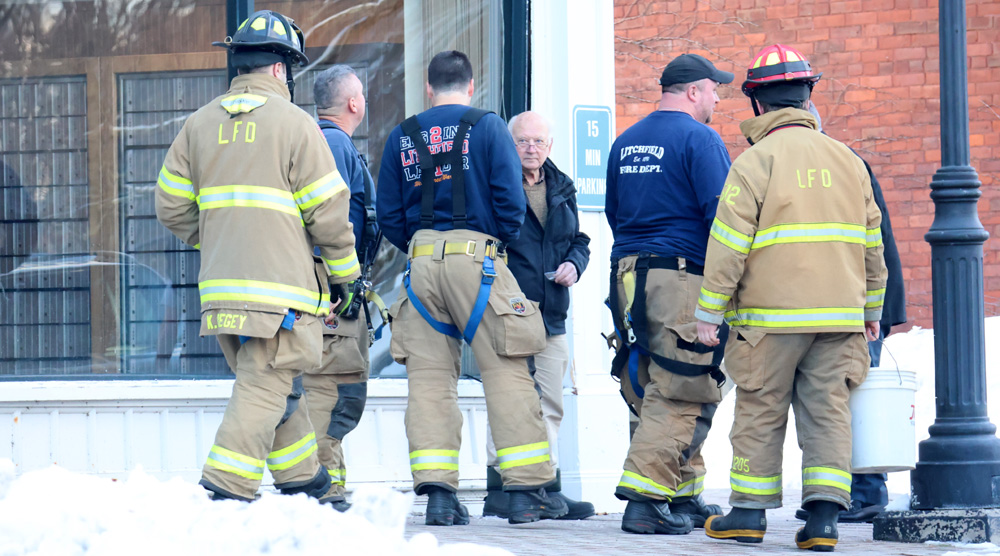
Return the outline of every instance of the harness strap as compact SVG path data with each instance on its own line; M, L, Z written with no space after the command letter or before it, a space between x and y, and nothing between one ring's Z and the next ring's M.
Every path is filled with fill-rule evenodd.
M725 324L719 328L720 345L712 348L678 339L677 344L679 348L698 353L713 353L712 363L705 365L696 365L667 358L649 349L648 326L645 288L650 268L676 270L683 270L690 274L703 275L703 266L670 257L653 257L648 253L639 253L634 273L626 273L622 278L628 305L623 322L628 332L628 343L632 351L629 356L629 372L633 388L637 395L644 390L638 383L638 355L648 356L658 365L668 371L678 375L694 377L709 374L721 388L726 378L720 369L729 330ZM612 312L617 319L617 295L610 296ZM615 291L617 284L616 272L611 271L611 292ZM630 288L634 292L628 300Z
M493 259L485 256L482 265L482 272L483 276L478 294L464 331L460 331L455 325L441 322L433 318L412 289L410 279L411 263L408 259L403 281L408 297L416 310L430 326L440 333L460 340L464 340L471 345L487 307L492 285L497 275L495 271Z
M467 225L467 214L463 151L470 129L484 116L490 112L485 110L469 107L460 118L459 126L450 150L432 155L422 135L422 131L416 116L408 117L401 125L402 132L409 137L417 152L421 173L421 210L420 229L432 229L434 222L434 176L437 168L449 165L451 169L453 229L465 229Z

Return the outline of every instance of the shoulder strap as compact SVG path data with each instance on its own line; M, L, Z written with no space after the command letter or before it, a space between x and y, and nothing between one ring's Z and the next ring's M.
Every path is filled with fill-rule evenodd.
M420 229L429 229L433 227L434 215L434 183L433 178L435 170L435 162L421 134L421 127L415 115L403 120L401 127L403 133L409 137L418 155L418 160L421 170L421 210Z
M483 117L491 111L470 107L460 118L460 124L453 141L450 160L452 170L453 224L456 229L463 229L467 227L467 217L464 163L463 156L464 146L471 128Z

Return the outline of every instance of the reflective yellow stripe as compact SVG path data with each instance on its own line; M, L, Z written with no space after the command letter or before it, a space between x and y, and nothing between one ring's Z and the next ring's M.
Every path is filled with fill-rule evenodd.
M822 308L800 309L773 309L743 308L725 312L725 319L731 325L755 326L773 328L815 327L838 326L864 326L864 308Z
M459 466L459 452L456 450L446 450L430 449L428 450L419 450L410 453L410 463L411 471L426 470L458 470Z
M268 99L266 96L256 95L248 93L244 93L223 98L220 102L221 106L230 114L247 113L264 105Z
M343 486L346 484L346 469L328 469L328 472L331 478L331 483Z
M261 208L274 210L297 217L301 221L302 217L298 207L290 192L270 187L239 185L228 185L224 186L208 187L201 190L197 198L200 210L207 210L231 207L242 207Z
M723 310L732 296L729 296L712 292L702 287L699 295L698 305L707 309L716 310Z
M348 257L333 260L324 258L326 264L331 275L339 277L347 276L360 269L360 265L356 253L353 249Z
M782 493L782 476L758 477L740 474L731 471L730 475L731 489L736 492L757 495L770 495Z
M672 498L676 493L672 490L650 479L633 472L625 470L618 485L619 486L631 489L640 493L655 494L668 498Z
M678 487L675 497L680 498L678 497L694 496L699 494L704 491L704 484L705 476L703 475L680 484Z
M854 244L866 244L866 231L864 226L840 223L804 223L802 224L787 224L775 226L756 232L751 249L757 249L777 244L798 243L833 242L840 242Z
M216 279L199 282L200 299L202 304L213 301L234 301L257 302L309 312L317 311L321 300L320 293L302 288L277 283L249 280L238 280Z
M507 448L497 451L498 462L500 469L506 469L514 467L530 465L550 460L549 447L549 443L545 441L536 443Z
M348 190L347 186L337 170L335 170L324 176L295 193L293 197L301 210L305 210L330 198L342 190Z
M883 305L885 294L885 287L877 290L870 290L866 292L866 300L865 309L877 308Z
M825 467L809 467L803 469L803 486L828 486L844 490L849 494L851 490L852 477L850 473L835 468Z
M261 480L263 477L264 461L229 450L217 445L213 445L208 456L207 465L223 471L229 472L239 476L253 480Z
M866 248L871 248L876 247L882 244L882 237L880 229L868 229L866 235Z
M164 165L158 177L158 185L168 194L185 198L194 201L196 198L194 194L194 188L191 180L177 176L168 171Z
M711 236L724 245L734 250L745 254L749 253L753 241L752 237L741 233L728 226L716 218L713 222L710 232Z
M310 455L317 451L317 445L315 433L311 432L295 443L283 449L271 452L268 456L267 461L268 468L273 471L287 469L306 459Z

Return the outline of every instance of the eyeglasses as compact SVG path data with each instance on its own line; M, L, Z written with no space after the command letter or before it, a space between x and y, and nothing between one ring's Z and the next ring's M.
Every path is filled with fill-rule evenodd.
M548 145L548 141L541 139L520 139L516 141L516 146L521 149L526 149L530 147L542 148Z

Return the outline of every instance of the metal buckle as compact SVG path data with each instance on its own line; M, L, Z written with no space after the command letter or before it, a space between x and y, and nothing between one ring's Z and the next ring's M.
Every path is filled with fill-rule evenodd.
M475 256L476 244L476 240L468 240L466 248L465 254L469 256Z

